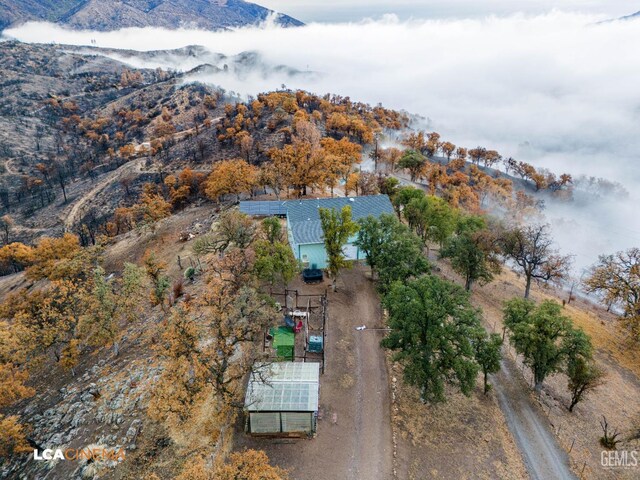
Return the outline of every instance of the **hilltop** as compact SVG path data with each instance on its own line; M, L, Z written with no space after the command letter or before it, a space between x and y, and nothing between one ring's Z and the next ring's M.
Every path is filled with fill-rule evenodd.
M130 0L116 1L94 0L66 0L53 2L49 0L18 1L14 0L0 0L0 30L31 21L49 21L75 29L82 29L108 31L131 27L160 27L173 29L183 27L197 28L211 30L231 28L254 24L264 21L274 12L261 6L241 0ZM278 15L277 22L283 26L299 26L303 23L287 15Z

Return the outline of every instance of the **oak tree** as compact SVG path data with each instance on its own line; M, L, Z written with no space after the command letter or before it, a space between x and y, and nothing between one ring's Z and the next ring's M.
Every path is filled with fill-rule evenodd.
M16 454L29 452L32 450L26 438L26 429L19 421L19 417L14 415L10 416L5 416L0 413L0 458L4 458L7 459Z
M415 182L420 172L424 166L427 161L426 157L417 151L413 150L407 150L400 159L397 164L397 168L407 169L410 173L411 182Z
M487 228L486 222L483 217L464 217L458 221L456 235L449 239L440 253L440 257L450 259L453 269L465 278L465 289L469 292L476 281L483 285L492 281L495 275L501 271L499 240L494 231Z
M488 335L486 331L482 330L478 337L474 340L475 358L481 369L483 376L483 388L485 395L489 392L491 386L488 382L488 374L497 373L500 369L502 357L501 348L503 343L501 335L494 333Z
M506 302L504 309L504 324L510 332L510 340L519 354L523 355L525 364L532 370L534 376L535 390L539 392L546 377L551 374L564 370L566 359L574 359L583 354L584 348L590 349L590 342L587 336L574 328L570 319L562 314L562 306L556 302L547 300L538 305L529 300L516 298ZM582 345L576 344L577 340L581 341Z
M445 401L445 385L450 384L456 386L464 394L468 396L474 388L479 368L475 358L474 346L471 339L477 337L482 330L479 312L471 306L468 294L460 287L450 282L431 275L426 275L403 284L397 281L382 301L389 312L389 326L391 330L382 342L382 346L395 351L393 358L404 365L404 380L420 389L423 400L429 402Z
M408 227L400 222L394 215L383 214L378 218L371 216L359 220L359 233L356 245L364 252L368 265L372 268L372 278L378 277L378 289L383 293L387 292L396 281L405 282L410 278L416 277L430 270L430 265L427 259L422 253L422 242Z
M29 377L28 372L18 368L14 365L10 363L0 363L0 408L4 408L13 404L25 398L29 398L35 394L35 390L25 384Z
M604 371L596 365L593 355L593 348L590 339L583 330L574 329L564 342L567 356L567 361L566 372L568 379L568 389L571 395L571 399L568 409L571 413L576 405L585 398L587 394L603 384Z
M632 248L626 251L621 251L611 255L604 255L600 256L598 263L592 267L584 283L585 289L591 293L596 293L607 307L617 306L622 309L622 320L625 327L630 333L634 341L640 341L640 248Z
M258 168L249 164L244 160L237 159L233 160L226 160L216 163L213 168L205 183L205 193L211 200L218 201L226 195L235 195L237 201L242 193L251 193L253 188L257 185Z
M265 240L257 240L254 245L256 257L254 268L258 278L272 285L280 284L286 287L295 276L299 268L298 262L288 244L278 241L272 242Z
M504 253L515 262L524 275L526 284L524 298L529 298L532 280L538 280L546 282L559 281L567 276L572 260L570 256L563 256L553 249L553 241L550 235L548 225L525 225L515 227L504 234L503 245Z
M214 476L210 479L223 480L286 480L289 478L286 471L278 467L270 466L268 457L263 451L249 450L232 453L229 458L228 462L219 466L216 470Z

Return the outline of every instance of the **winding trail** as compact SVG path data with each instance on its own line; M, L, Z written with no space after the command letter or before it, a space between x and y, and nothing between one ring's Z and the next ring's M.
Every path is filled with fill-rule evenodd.
M141 173L143 163L146 159L145 155L146 151L150 146L150 142L146 141L135 146L137 154L141 156L124 164L118 168L102 176L96 185L73 204L64 222L65 231L71 230L75 224L79 222L83 215L88 204L96 198L103 190L116 181L128 174L135 173ZM173 139L179 141L198 130L197 129L205 129L204 124L173 134ZM217 117L211 120L215 126L225 117ZM4 166L9 170L9 161L7 161ZM203 172L208 174L208 170Z
M492 386L510 432L516 444L531 480L573 480L578 479L571 470L568 455L559 443L547 417L537 401L533 397L531 390L506 344L503 348L503 358L500 371L492 377ZM482 309L486 327L490 332L502 333L503 297L490 286L478 286L472 293L472 304ZM453 272L447 263L431 258L441 269L440 276L460 284L461 278Z
M136 172L140 172L145 158L139 158L128 162L116 169L104 175L93 188L76 201L72 206L64 222L65 231L71 230L76 223L81 219L87 206L106 188L114 182L130 173Z
M4 165L5 169L5 173L11 175L18 175L19 173L14 167L12 163L12 160L13 159L9 158L5 160Z

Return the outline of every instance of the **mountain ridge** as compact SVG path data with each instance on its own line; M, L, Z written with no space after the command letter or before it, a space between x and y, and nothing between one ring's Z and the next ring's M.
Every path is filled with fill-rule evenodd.
M0 31L12 27L31 21L46 21L81 30L111 31L131 27L161 27L173 29L184 27L212 30L234 28L259 23L276 13L259 5L240 0L53 0L0 0ZM287 15L277 14L276 23L287 27L304 25L300 21Z
M627 20L634 19L640 17L640 11L633 13L632 14L621 17L619 20Z

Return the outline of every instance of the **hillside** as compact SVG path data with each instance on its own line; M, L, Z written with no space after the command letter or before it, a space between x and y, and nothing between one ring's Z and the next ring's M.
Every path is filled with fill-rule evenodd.
M12 228L12 241L32 241L42 235L59 235L64 229L76 231L83 223L96 224L101 230L120 202L133 203L144 183L160 179L167 172L189 167L202 173L209 173L210 162L247 155L258 165L268 160L267 152L272 147L281 147L291 136L293 103L280 107L280 102L295 102L296 94L277 95L264 101L273 103L242 120L243 115L226 103L235 103L235 99L209 86L183 80L188 75L159 70L131 70L125 64L103 57L101 49L86 49L75 53L62 46L29 45L6 41L0 54L0 152L4 162L0 166L0 206L2 214L10 214L15 223ZM314 97L305 112L308 116L318 109L325 111L322 125L336 108L365 112L369 126L358 123L354 137L388 122L399 127L401 115L348 102L348 99L335 98L334 102ZM259 57L248 53L221 59L228 72L240 75L249 68L262 68ZM241 148L243 135L251 134L249 152ZM166 53L190 55L194 48ZM127 188L121 188L120 179L128 181ZM126 163L137 156L140 162ZM247 116L247 106L240 106ZM45 165L45 175L39 171ZM238 132L230 127L238 125ZM215 69L212 65L201 68Z
M253 51L227 57L198 46L144 53L5 41L0 56L0 478L80 478L172 480L238 480L228 465L255 457L255 450L264 450L272 464L290 471L256 478L308 480L351 477L375 480L423 478L526 478L528 458L543 466L556 450L564 455L550 471L581 471L581 478L635 478L634 472L602 471L598 422L603 414L621 433L620 449L637 450L638 374L637 350L628 346L614 314L563 292L547 289L546 280L560 280L567 258L547 253L548 276L530 290L534 300L551 299L593 338L594 358L606 373L607 388L598 388L571 413L565 371L548 377L539 397L534 398L522 357L503 347L505 370L489 380L469 376L464 391L454 382L443 387L448 403L426 403L422 386L407 380L404 360L380 349L383 336L403 328L396 306L379 301L408 298L389 290L430 284L466 312L462 341L488 331L503 334L503 301L522 296L527 280L500 265L515 254L511 239L529 234L508 225L536 219L545 204L573 202L580 186L568 173L558 175L483 147L467 148L448 142L437 133L414 130L411 115L336 95L279 89L242 100L230 92L196 81L198 71L237 77L274 67ZM398 215L388 220L392 241L383 241L375 272L362 265L345 272L334 282L305 285L280 221L251 219L233 207L242 198L263 200L389 194ZM312 327L318 312L328 313L326 340L327 372L323 374L317 438L310 440L251 438L245 435L242 409L247 376L256 363L274 358L266 333L284 320L279 306L309 309ZM34 462L33 449L53 448L124 451L122 460ZM133 68L131 56L142 60L157 57L188 57L194 61L183 71ZM478 276L460 276L459 256L482 260ZM462 360L474 373L478 359L467 353ZM530 419L532 428L513 427L513 418ZM502 214L505 226L484 215L490 212ZM428 317L426 324L441 328L446 322ZM431 338L445 338L454 333L429 331ZM590 179L596 187L614 189L613 185ZM532 478L569 478L547 473ZM591 361L591 351L583 350L581 359ZM268 464L248 467L264 473ZM544 226L534 235L547 240ZM314 74L290 69L292 75Z
M107 31L130 27L160 27L173 29L186 26L210 30L230 28L254 24L263 21L274 12L258 5L240 0L125 0L121 1L87 0L66 0L62 1L40 0L17 1L13 0L0 0L0 30L30 21L46 21L53 22L76 29ZM301 26L302 22L285 15L279 15L277 22L284 26Z
M371 158L375 131L385 130L390 139L429 156L435 163L428 162L420 175L430 179L430 188L441 191L452 204L478 211L492 204L502 211L520 208L544 200L571 198L568 174L558 178L549 172L537 172L532 166L505 158L505 167L511 175L484 168L494 166L501 156L495 151L477 148L467 151L474 164L465 166L466 149L439 140L438 134L413 134L403 140L401 132L410 119L404 114L362 104L343 97L286 91L258 95L258 101L235 105L238 98L204 84L186 80L204 68L242 77L247 71L280 68L265 65L259 55L248 52L225 58L196 47L140 55L187 55L205 63L191 72L179 73L161 70L133 70L117 60L106 58L110 51L91 47L73 51L64 46L32 45L6 41L0 57L0 152L4 158L0 167L0 212L12 218L10 241L33 242L42 236L59 235L65 230L80 234L84 243L96 243L95 235L113 236L122 233L116 213L117 207L134 207L145 182L163 183L164 176L188 167L202 176L209 174L211 162L240 157L263 170L261 186L281 191L281 180L269 172L275 157L287 159L296 136L328 137L344 140L333 145L328 138L316 148L320 157L332 149L353 149ZM338 155L318 159L318 175L306 179L312 189L336 188L340 179L361 195L376 189L379 181L371 172L353 176L340 165L323 165ZM382 173L393 171L402 151L394 147L379 152L379 163L387 165ZM187 204L204 196L193 190ZM435 142L442 145L442 157L434 151ZM300 121L308 129L308 133L297 132Z

